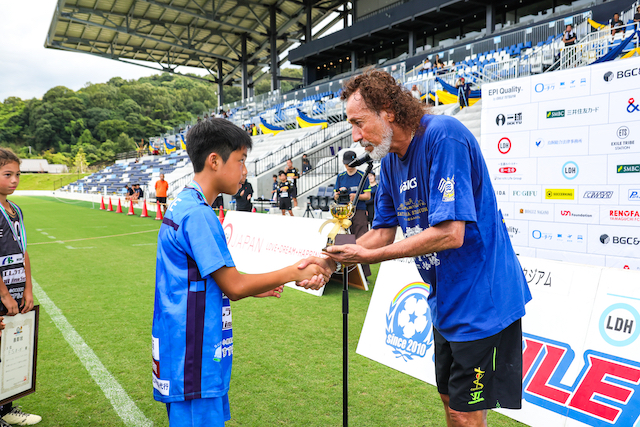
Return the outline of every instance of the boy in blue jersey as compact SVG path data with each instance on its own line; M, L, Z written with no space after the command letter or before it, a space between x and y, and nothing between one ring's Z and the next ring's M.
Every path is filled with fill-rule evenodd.
M236 194L248 172L244 163L251 145L251 138L241 129L224 119L212 119L197 123L187 134L187 150L194 167L195 178L171 203L163 220L158 239L155 301L152 334L153 377L154 399L167 404L170 426L201 426L222 427L230 417L228 396L233 350L231 312L229 300L236 300L249 296L279 296L283 289L282 284L291 281L305 282L308 287L321 287L331 274L325 266L311 265L300 268L295 265L270 273L241 275L236 269L228 249L222 227L210 206L219 193Z
M352 126L353 140L361 143L374 159L381 159L381 178L376 197L376 212L372 230L357 240L357 245L332 246L327 249L333 259L341 263L373 263L412 256L423 280L432 286L428 301L434 326L436 382L445 410L447 426L486 426L486 411L498 407L517 409L521 408L522 374L522 336L520 320L531 297L522 269L512 247L478 143L470 132L455 117L426 115L424 107L388 74L380 71L372 71L351 79L343 89L341 97L347 101L346 112ZM402 228L405 239L394 243L397 226Z

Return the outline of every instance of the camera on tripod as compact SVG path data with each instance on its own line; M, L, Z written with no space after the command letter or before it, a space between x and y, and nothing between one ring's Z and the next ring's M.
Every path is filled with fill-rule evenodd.
M349 189L344 188L346 189L340 189L339 192L337 203L343 205L349 204L350 202Z

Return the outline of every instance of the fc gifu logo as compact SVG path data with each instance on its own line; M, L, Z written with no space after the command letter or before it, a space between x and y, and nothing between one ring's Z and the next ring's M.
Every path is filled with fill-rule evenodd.
M424 357L433 343L431 313L427 301L430 291L430 285L422 282L416 282L406 286L393 298L386 317L386 344L393 349L393 353L397 358L401 357L406 361L411 360L415 357Z

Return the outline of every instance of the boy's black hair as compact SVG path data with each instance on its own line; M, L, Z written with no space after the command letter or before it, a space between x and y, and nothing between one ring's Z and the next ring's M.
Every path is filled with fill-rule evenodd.
M287 174L282 170L281 169L278 173L278 177L279 176L284 174L285 175Z
M275 174L271 177L278 178L278 175Z
M220 156L225 163L232 152L246 147L249 151L252 147L252 141L250 136L239 127L227 120L219 118L213 118L213 119L201 121L192 127L187 134L187 152L194 168L195 173L202 171L207 157L214 152Z
M19 158L14 152L9 149L0 147L0 167L13 162L20 164L21 162Z

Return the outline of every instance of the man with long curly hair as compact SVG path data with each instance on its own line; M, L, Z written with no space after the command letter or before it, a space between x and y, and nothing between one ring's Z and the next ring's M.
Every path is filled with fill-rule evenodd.
M352 125L353 139L366 148L374 159L382 160L379 187L376 196L376 211L372 230L358 239L356 245L333 246L327 249L331 258L340 263L373 263L412 256L423 279L432 286L428 301L433 319L437 387L443 402L448 426L486 426L486 410L497 407L517 409L521 407L522 373L522 336L520 320L531 297L522 269L512 247L478 143L469 130L453 117L429 115L422 104L388 74L380 71L370 71L349 80L340 96L346 101L347 118ZM394 244L397 225L401 227L406 238Z

